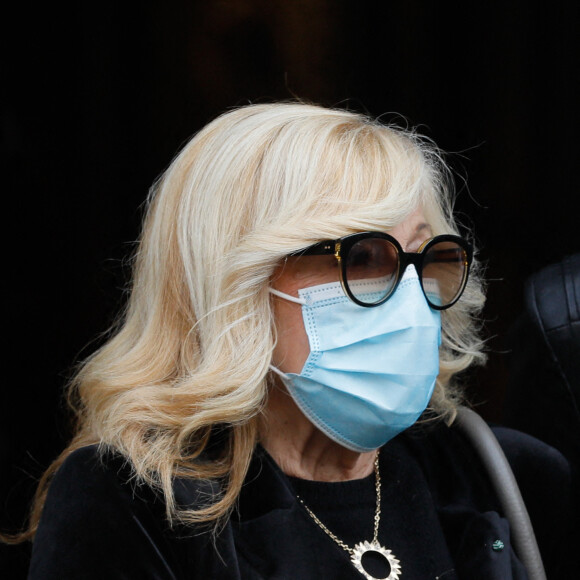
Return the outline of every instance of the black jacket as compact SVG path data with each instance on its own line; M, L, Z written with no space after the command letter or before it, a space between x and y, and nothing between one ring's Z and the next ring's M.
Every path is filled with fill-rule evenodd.
M297 492L324 523L349 546L372 537L375 494L373 477L352 482L332 483L305 482L286 477L264 450L258 447L235 512L216 538L203 529L169 528L165 519L163 501L151 489L129 482L130 471L120 458L111 454L100 459L94 446L72 453L53 480L33 549L29 579L222 579L362 579L347 554L316 525L295 497ZM401 561L402 580L436 579L493 580L526 579L525 570L511 548L509 526L500 513L497 500L471 447L455 429L439 425L428 430L411 430L385 445L381 451L382 509L379 541ZM560 453L533 438L508 429L495 430L511 462L526 500L550 580L574 577L571 528L574 521L569 465ZM216 490L206 482L176 481L176 496L181 505L198 505Z

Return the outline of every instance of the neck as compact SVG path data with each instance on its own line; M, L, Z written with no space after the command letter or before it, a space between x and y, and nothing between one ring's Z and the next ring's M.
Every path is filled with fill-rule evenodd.
M277 381L270 392L267 404L261 419L260 430L260 439L263 446L287 475L315 481L343 481L364 478L372 473L376 451L361 453L349 450L330 439L313 425L301 412L281 382Z

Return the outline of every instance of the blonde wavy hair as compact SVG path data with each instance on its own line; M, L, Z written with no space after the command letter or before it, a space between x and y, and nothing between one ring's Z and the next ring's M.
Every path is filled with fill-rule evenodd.
M413 132L382 124L360 114L299 103L280 103L246 106L219 116L190 140L151 190L142 234L135 256L133 281L127 307L109 341L83 363L69 389L79 424L73 441L48 470L39 488L27 536L34 536L50 478L73 450L94 443L121 454L131 465L136 477L164 493L169 521L220 523L229 514L241 488L258 436L257 423L268 393L270 364L276 337L269 286L274 267L289 253L318 241L366 230L389 231L421 205L434 234L457 233L452 216L451 178L436 147ZM452 422L459 394L451 378L483 357L476 321L484 300L476 263L462 301L442 314L443 336L439 378L430 406L439 417ZM218 480L222 494L194 511L176 505L172 486L176 477ZM208 441L218 428L222 442L207 460Z

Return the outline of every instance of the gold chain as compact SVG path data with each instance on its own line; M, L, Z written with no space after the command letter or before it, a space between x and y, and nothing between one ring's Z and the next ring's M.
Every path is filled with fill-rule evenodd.
M373 542L377 542L381 512L381 483L379 467L379 453L377 453L374 463L376 498L376 506L374 518L374 529ZM354 550L347 545L328 529L304 502L300 496L297 496L298 499L308 513L319 527L334 541L344 550L350 554L353 555Z

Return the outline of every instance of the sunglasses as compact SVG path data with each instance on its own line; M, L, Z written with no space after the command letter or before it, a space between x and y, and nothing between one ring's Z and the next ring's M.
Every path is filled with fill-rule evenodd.
M387 301L394 293L407 267L412 263L415 267L426 299L431 308L438 310L444 310L456 303L465 289L473 254L472 246L461 237L450 235L440 235L425 241L416 253L404 252L399 242L389 234L378 232L362 232L345 236L336 240L323 241L293 253L289 256L334 255L339 266L340 280L345 293L355 303L364 307L375 307Z

